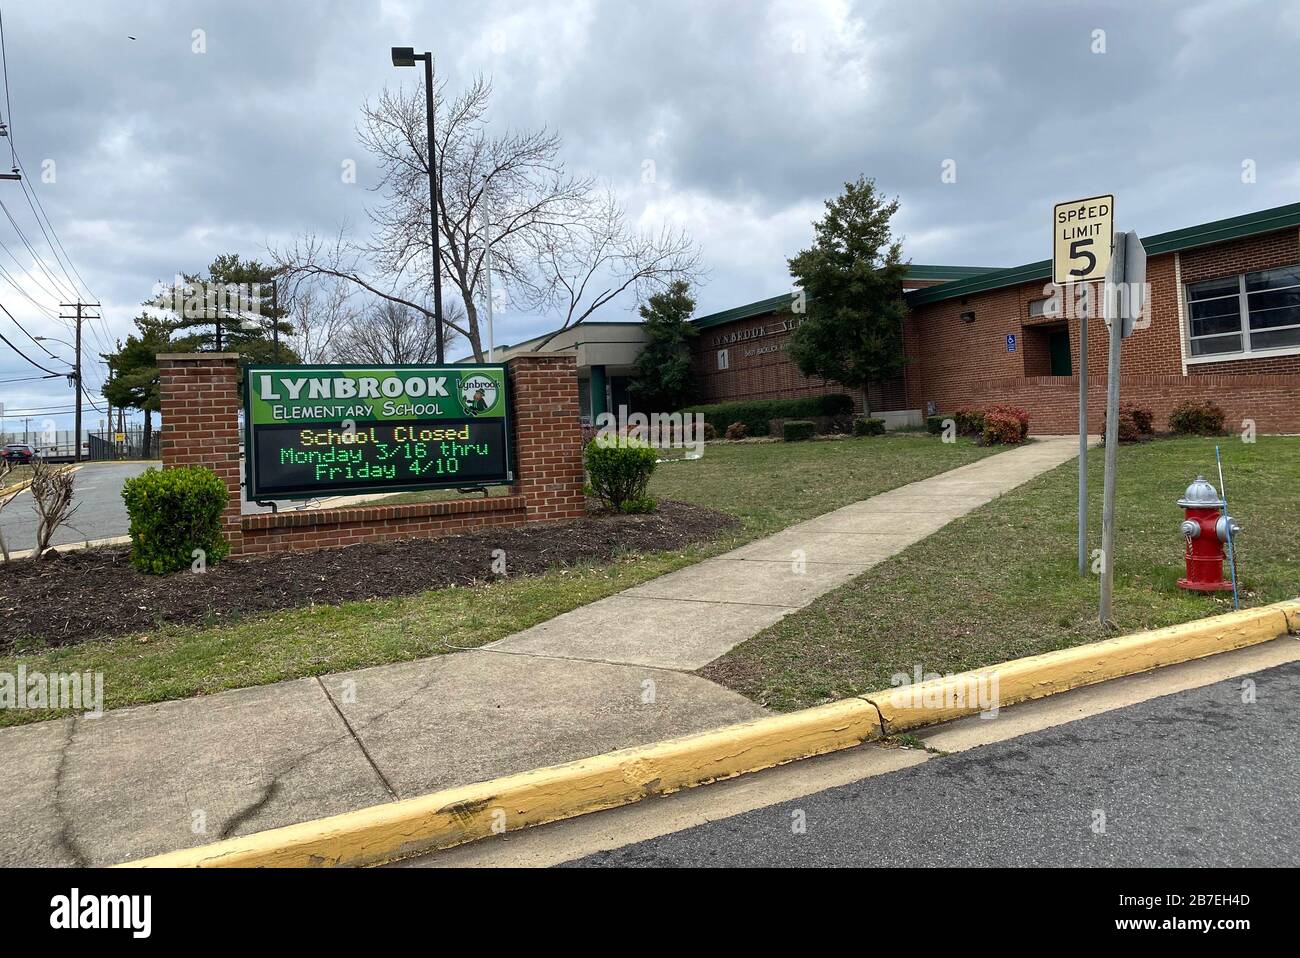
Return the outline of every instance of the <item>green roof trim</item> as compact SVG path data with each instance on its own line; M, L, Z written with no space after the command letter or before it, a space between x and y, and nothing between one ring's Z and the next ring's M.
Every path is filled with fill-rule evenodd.
M792 292L768 298L690 320L698 328L707 328L740 320L787 310L791 307ZM910 264L906 277L911 280L949 282L998 271L992 267L978 267Z
M1300 227L1300 202L1141 238L1149 257L1250 237L1287 228ZM1046 282L1051 279L1051 260L1037 262L970 277L941 285L907 292L906 299L911 306L928 304L1039 280Z

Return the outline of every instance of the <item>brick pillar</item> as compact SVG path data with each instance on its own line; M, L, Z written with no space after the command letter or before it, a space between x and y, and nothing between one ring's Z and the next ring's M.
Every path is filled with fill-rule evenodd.
M230 543L232 555L239 554L242 545L240 484L241 476L239 405L237 389L238 353L203 353L159 354L157 360L160 373L161 425L161 454L164 468L198 465L210 468L225 482L229 495L228 504L222 518L223 534Z
M527 353L512 359L507 364L514 404L513 424L516 437L513 492L526 498L527 517L530 522L578 518L585 514L584 485L585 481L576 358L572 353Z

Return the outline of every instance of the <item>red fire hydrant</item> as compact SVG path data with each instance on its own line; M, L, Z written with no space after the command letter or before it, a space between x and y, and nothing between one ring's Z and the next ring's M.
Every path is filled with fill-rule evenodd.
M1177 504L1185 508L1185 519L1179 528L1186 541L1185 561L1186 565L1186 576L1177 582L1181 588L1199 592L1232 591L1232 583L1223 578L1224 545L1228 540L1230 530L1234 545L1240 528L1233 519L1224 512L1224 504L1215 488L1202 476L1197 476Z

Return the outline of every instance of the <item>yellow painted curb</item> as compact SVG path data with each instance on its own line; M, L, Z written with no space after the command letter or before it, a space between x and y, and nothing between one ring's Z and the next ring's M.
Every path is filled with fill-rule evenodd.
M400 801L128 863L126 867L293 867L373 864L517 829L634 802L646 797L770 767L801 758L851 747L880 736L879 716L874 706L860 699L850 699L791 714L759 719L722 729L615 752Z
M711 731L562 764L140 860L119 867L300 867L374 864L471 841L491 835L626 804L648 797L854 746L882 737L881 717L889 734L978 712L979 701L958 702L955 692L997 675L1000 706L1275 639L1300 628L1300 599L1283 603L1016 660L982 670Z
M1117 678L1272 640L1300 626L1300 600L1292 600L1264 607L1234 612L1182 624L1014 660L994 666L864 696L879 708L887 734L953 720L986 709L990 695L998 708Z

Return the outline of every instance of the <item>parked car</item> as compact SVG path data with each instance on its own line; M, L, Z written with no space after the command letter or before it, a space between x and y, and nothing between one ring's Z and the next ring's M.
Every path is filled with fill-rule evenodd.
M21 443L9 443L0 448L0 459L15 463L31 463L37 456L37 451L32 445Z

